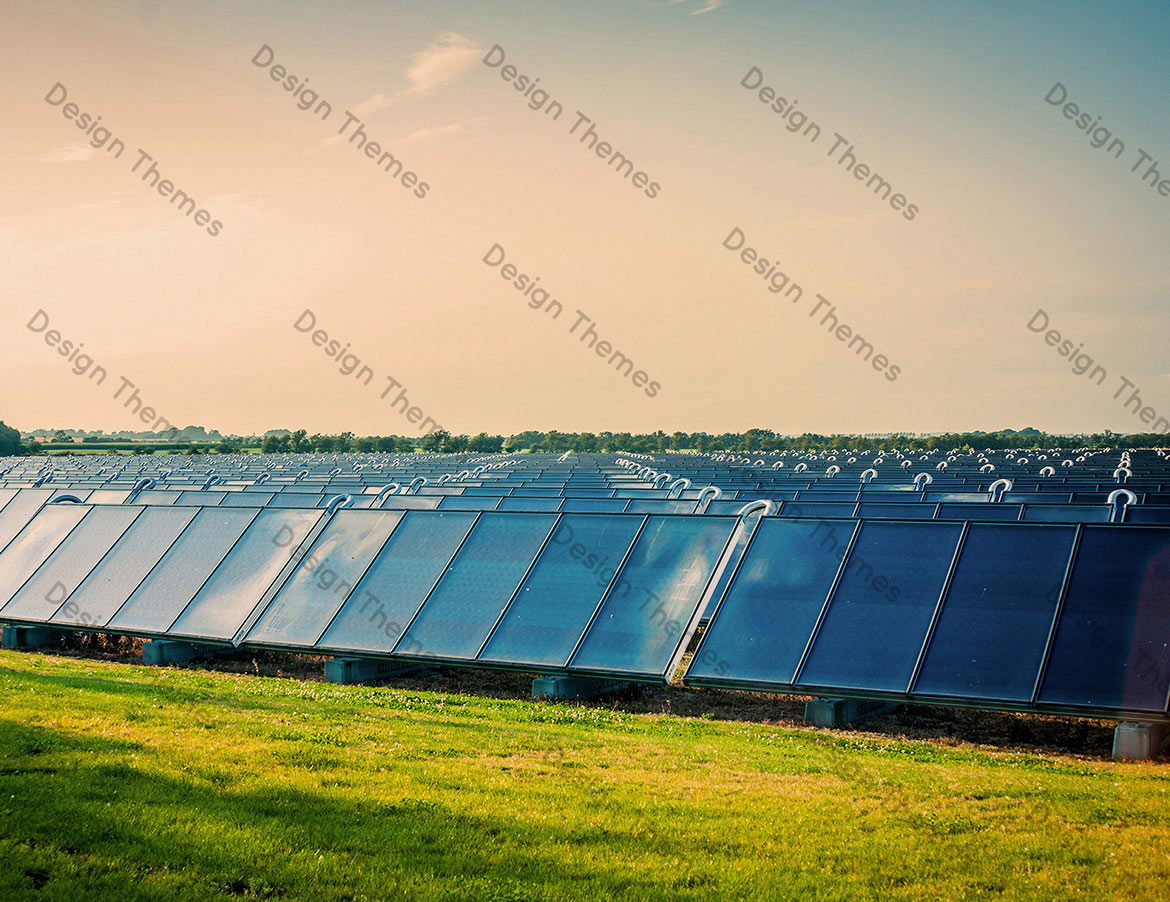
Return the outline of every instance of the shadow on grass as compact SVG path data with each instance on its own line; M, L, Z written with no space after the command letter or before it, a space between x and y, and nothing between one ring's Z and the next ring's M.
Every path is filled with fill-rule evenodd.
M157 758L128 763L124 753L136 745L104 737L83 736L0 720L0 758L10 763L0 774L0 897L14 898L39 889L56 898L84 888L83 898L149 898L207 896L338 898L393 896L490 899L580 896L640 898L714 883L715 873L689 874L687 886L672 888L671 869L650 865L646 879L597 868L597 860L625 860L639 841L628 832L594 829L573 831L536 825L512 818L468 814L434 801L406 797L390 800L340 798L336 793L290 786L293 778L312 779L305 771L286 771L227 787L197 772L159 773ZM641 847L648 857L687 855L696 851L680 841L664 841L662 849ZM572 849L581 864L568 863L556 853Z

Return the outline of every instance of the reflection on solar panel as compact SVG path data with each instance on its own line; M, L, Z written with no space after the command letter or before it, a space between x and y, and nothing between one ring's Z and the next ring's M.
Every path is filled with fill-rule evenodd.
M480 660L535 665L553 668L565 665L607 590L616 577L617 569L644 521L639 517L615 517L569 514L562 516L546 548L505 611L484 649ZM618 594L628 595L630 585L624 582Z
M266 609L247 636L251 641L260 644L312 646L334 616L349 593L358 582L403 515L400 511L363 511L341 510L332 519L308 551L303 561Z
M384 549L348 597L324 633L306 637L304 644L334 650L390 653L468 534L476 518L475 513L435 512L409 512L393 533Z
M666 678L699 608L737 522L727 518L684 516L650 516L600 608L569 663L571 669Z
M493 513L481 516L451 563L406 631L399 645L404 653L426 657L473 659L542 547L556 519L554 514Z

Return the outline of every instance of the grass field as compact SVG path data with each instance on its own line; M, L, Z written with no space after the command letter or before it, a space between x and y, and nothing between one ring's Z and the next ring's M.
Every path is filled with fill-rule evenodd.
M361 687L193 670L147 668L100 660L5 651L0 652L0 899L569 899L726 898L880 900L921 899L1166 899L1170 882L1170 767L906 740L870 734L820 731L444 693Z

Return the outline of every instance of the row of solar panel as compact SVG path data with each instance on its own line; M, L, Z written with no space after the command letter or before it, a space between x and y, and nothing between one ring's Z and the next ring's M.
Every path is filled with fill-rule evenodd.
M1011 521L1073 523L1110 523L1112 509L1104 504L1028 504L988 503L986 498L978 502L945 501L847 502L785 501L777 503L773 515L790 518L901 519ZM17 502L17 490L0 490L0 538L30 516L38 505L54 497L69 496L91 503L131 502L146 505L306 508L324 508L333 496L292 494L270 495L257 492L142 492L132 498L124 491L19 490L21 501ZM650 499L552 498L455 496L431 497L392 495L377 503L374 494L354 496L349 506L363 508L468 511L650 513L696 513L697 502L689 500ZM1150 524L1170 524L1170 506L1130 506L1126 508L1119 522ZM711 502L703 512L709 515L736 515L746 503L742 500L719 500Z
M725 591L722 569L735 554L738 520L718 517L342 510L335 512L78 505L46 506L0 554L0 619L323 653L384 655L461 664L662 680L670 676L707 601L722 594L686 677L688 684L810 693L828 692L1062 712L1165 717L1170 689L1170 529L1157 527L771 519L760 522Z
M163 636L317 652L383 654L506 667L620 675L636 679L665 679L681 652L738 523L734 518L347 510L336 511L69 505L46 506L0 554L0 619L10 622L63 625L145 636Z
M691 684L813 693L869 694L899 699L977 702L984 705L1079 712L1167 714L1170 691L1170 529L1158 527L762 520L710 622L686 679Z

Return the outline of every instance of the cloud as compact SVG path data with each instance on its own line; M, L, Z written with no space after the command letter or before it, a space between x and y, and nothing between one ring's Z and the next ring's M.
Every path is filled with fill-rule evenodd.
M98 150L87 143L79 141L58 147L31 158L34 162L55 163L86 162L96 158L98 154Z
M700 15L722 7L729 0L697 0L698 7L688 10L688 15ZM646 5L655 6L667 5L669 6L693 2L693 0L665 0L665 2L650 2Z
M391 142L394 146L401 146L419 143L441 136L458 133L463 130L464 126L476 124L487 120L486 116L477 116L459 122L436 128L423 128Z
M405 74L410 83L409 87L392 94L375 94L353 108L352 113L360 119L404 99L429 95L442 86L456 79L478 62L486 50L469 37L452 32L444 32L424 50L413 54L411 64Z

